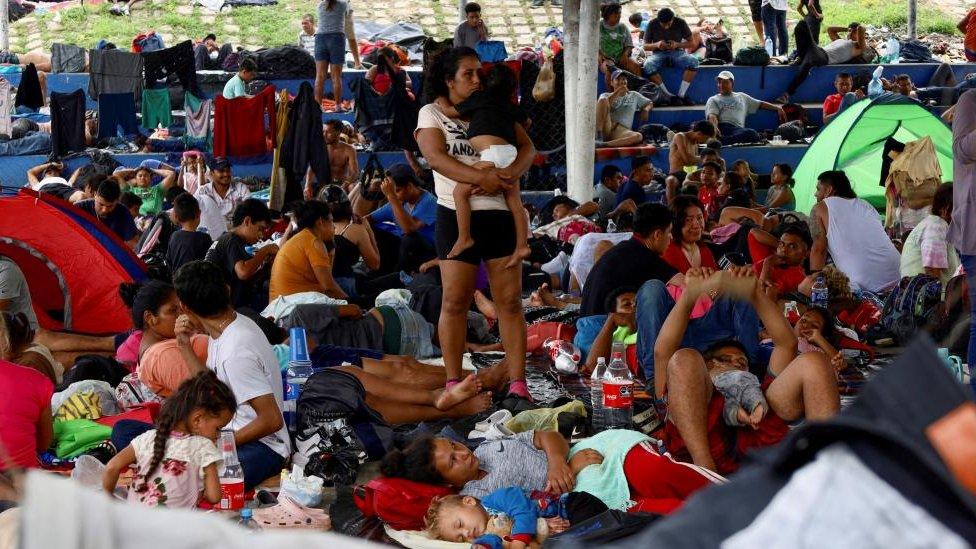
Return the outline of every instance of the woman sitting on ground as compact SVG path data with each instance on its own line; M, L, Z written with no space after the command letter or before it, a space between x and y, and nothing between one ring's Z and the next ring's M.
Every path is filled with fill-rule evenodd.
M35 333L26 316L22 313L13 314L5 312L1 313L6 321L7 335L9 346L6 359L13 363L32 368L43 374L55 384L60 383L64 370L62 364L56 360L46 347L33 341Z
M770 209L791 210L795 210L796 203L792 187L794 183L792 167L784 163L780 163L773 166L770 176L771 185L766 195L765 206Z
M328 185L322 192L322 197L331 211L335 229L332 241L334 245L332 264L332 275L338 285L350 296L354 297L358 295L357 281L353 268L361 259L366 267L372 271L379 269L380 257L373 231L370 223L360 223L353 220L352 210L349 198L339 185Z
M591 493L612 509L662 513L668 513L678 508L689 495L721 478L706 470L678 463L657 453L645 435L631 430L609 430L577 443L572 449L558 432L528 431L503 439L484 442L473 451L463 444L444 438L425 437L416 440L404 449L391 451L381 463L381 472L386 476L439 485L449 485L460 490L461 494L482 498L499 488L514 487L560 494L575 490Z
M719 268L710 249L702 240L705 228L704 211L700 201L696 197L685 195L678 196L672 205L672 213L674 221L672 228L672 241L661 257L673 267L683 273L693 267L710 267L714 269Z
M50 403L53 393L54 385L48 378L34 369L9 362L6 358L11 351L5 315L0 315L0 417L5 418L0 424L0 446L5 450L0 456L0 471L21 468L33 468L39 465L37 453L49 447L53 438L53 422Z

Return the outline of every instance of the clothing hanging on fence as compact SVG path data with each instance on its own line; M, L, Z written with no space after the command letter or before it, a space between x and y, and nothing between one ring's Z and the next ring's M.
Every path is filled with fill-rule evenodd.
M86 148L85 135L85 113L86 101L85 94L80 88L70 93L64 93L52 92L50 96L52 145L52 152L54 156L61 157L70 152L81 151Z
M392 129L394 118L394 93L380 94L375 91L369 81L362 76L351 82L351 89L354 95L355 113L355 126L373 145L373 151L384 151L393 149L392 136Z
M164 129L172 124L172 118L169 91L169 88L153 89L143 89L141 105L141 113L142 117L141 126L151 131L161 125Z
M16 107L23 106L35 110L40 109L44 104L44 99L36 67L32 62L24 68L17 91L15 102Z
M287 181L281 164L282 158L282 147L289 129L289 114L291 106L289 102L289 95L287 90L280 90L277 107L277 131L275 137L275 148L273 157L269 197L269 208L280 211L285 203L285 197Z
M96 99L102 94L116 94L128 92L136 96L140 95L143 87L143 71L144 65L143 58L137 54L116 49L108 50L93 50L89 51L90 66L89 87L88 93L91 98Z
M139 133L134 97L132 93L103 93L98 96L98 138L116 137L121 127L121 135L134 135Z
M84 72L86 61L86 53L85 49L73 44L54 43L52 46L52 54L51 58L52 68L52 73L79 73Z
M194 53L191 41L187 40L170 48L140 53L144 63L145 84L151 86L173 74L177 76L181 85L186 90L201 96L196 76L194 58Z
M274 100L275 94L275 87L270 85L253 97L241 97L229 100L218 94L214 101L215 115L214 123L215 127L214 133L213 154L217 157L243 157L261 155L269 152L266 135L274 136L276 131L276 117ZM266 132L265 117L268 117L268 128Z
M213 110L213 101L210 99L202 100L188 92L185 96L185 102L184 106L186 125L186 135L197 138L209 139L211 132L211 117Z
M303 82L291 107L288 119L288 131L281 147L281 165L285 171L287 182L284 201L302 200L302 185L307 169L311 167L320 187L332 182L328 155L326 151L322 130L322 111L320 106L315 100L312 86L307 82Z
M6 79L0 78L0 134L10 137L12 132L12 124L11 113L13 105L11 99L11 85Z

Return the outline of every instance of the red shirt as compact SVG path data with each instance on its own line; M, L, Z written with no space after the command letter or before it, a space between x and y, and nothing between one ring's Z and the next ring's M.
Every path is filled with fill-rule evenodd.
M43 411L50 408L53 391L53 384L46 376L31 368L0 360L0 440L15 465L26 468L37 467L39 463L37 456L37 426ZM4 470L4 465L0 461L0 470Z
M826 97L823 103L823 115L827 116L837 113L843 99L843 94L835 93L837 94L830 95Z
M679 244L672 240L662 257L667 263L682 273L686 273L692 267L687 257ZM719 269L710 249L707 245L699 244L699 249L701 260L701 267L710 267L714 269Z
M976 8L974 8L966 15L966 30L964 40L964 49L972 52L976 52Z
M797 266L781 267L773 266L770 271L770 280L777 288L780 294L795 292L798 290L798 285L806 278L806 274L801 266ZM760 276L764 263L771 258L767 258L753 264L756 275Z

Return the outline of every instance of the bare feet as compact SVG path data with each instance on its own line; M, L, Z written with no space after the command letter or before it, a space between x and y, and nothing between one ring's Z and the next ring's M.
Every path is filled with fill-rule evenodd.
M460 418L477 414L489 409L492 404L491 392L483 392L472 397L446 411L450 416Z
M474 291L474 302L477 309L487 318L491 320L497 319L497 312L494 303L479 290Z
M459 237L454 245L447 255L447 259L453 259L457 257L475 244L473 238L460 236Z
M440 390L439 394L435 397L434 406L441 411L446 411L477 395L483 387L475 374L469 374L466 378L448 389Z
M751 414L744 409L740 407L737 413L736 419L743 425L751 426L753 429L757 429L765 414L765 408L760 404L755 407Z
M530 257L531 253L531 249L527 245L523 245L516 248L516 249L505 266L507 268L513 268L519 266L522 262Z

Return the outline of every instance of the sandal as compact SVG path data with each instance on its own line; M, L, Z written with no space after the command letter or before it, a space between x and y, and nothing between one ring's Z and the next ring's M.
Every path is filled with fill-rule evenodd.
M253 509L253 518L263 529L282 528L323 531L331 529L331 521L329 516L324 510L305 507L297 503L287 496L280 497L276 506Z

